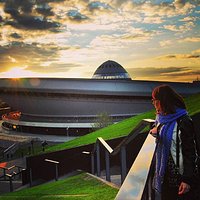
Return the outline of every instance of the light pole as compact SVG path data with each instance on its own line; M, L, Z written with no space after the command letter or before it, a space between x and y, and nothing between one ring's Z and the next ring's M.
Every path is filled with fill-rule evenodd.
M66 128L67 134L68 137L69 135L68 131L69 127Z

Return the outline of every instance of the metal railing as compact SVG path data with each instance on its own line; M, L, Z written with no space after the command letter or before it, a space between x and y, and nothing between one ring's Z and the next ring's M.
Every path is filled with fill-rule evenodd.
M57 182L58 178L58 166L59 162L54 160L46 159L44 160L49 163L54 165L55 167L55 179Z
M101 138L102 137L97 138L93 151L89 152L85 151L82 153L89 154L91 157L91 170L92 174L95 174L95 165L96 167L96 173L99 178L101 175L101 165L100 144L102 148L103 147L105 154L105 162L106 176L106 180L109 181L111 180L110 169L110 156L113 156L119 153L120 153L120 157L121 175L121 185L123 182L127 174L127 167L126 148L128 144L132 141L140 134L141 134L145 127L149 126L153 124L154 120L148 119L143 119L131 132L116 148L112 149L106 141ZM96 165L95 164L96 161Z
M146 139L142 147L126 177L115 199L116 200L136 200L151 199L151 193L152 189L151 185L151 181L147 181L149 180L152 174L151 173L151 169L153 158L155 147L155 138L153 138L153 136L149 134Z
M0 167L0 169L4 170L3 171L3 175L0 178L1 181L9 181L10 185L10 192L14 191L13 190L13 181L17 179L17 178L20 179L21 179L21 175L24 170L25 170L24 168L19 166L13 165L13 166L6 168L8 167ZM17 171L14 170L17 169Z

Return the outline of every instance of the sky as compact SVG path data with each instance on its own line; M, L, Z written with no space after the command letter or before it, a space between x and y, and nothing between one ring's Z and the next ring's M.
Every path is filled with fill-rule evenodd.
M96 69L104 62L108 60L113 60L117 62L125 68L133 80L148 80L190 82L200 79L200 0L166 0L162 1L158 0L110 0L106 1L102 0L98 1L88 0L0 0L0 78L21 77L46 77L69 78L91 78Z

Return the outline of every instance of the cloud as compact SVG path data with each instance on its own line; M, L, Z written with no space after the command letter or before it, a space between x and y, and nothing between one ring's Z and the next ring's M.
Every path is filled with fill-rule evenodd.
M17 65L20 66L40 66L41 63L46 61L47 60L56 60L57 56L57 51L55 51L54 46L44 45L42 46L35 43L36 44L26 44L22 42L12 42L12 43L6 46L0 46L0 65L1 67L0 71L2 71L9 68Z
M51 8L47 6L49 5L44 3L42 8L41 4L37 6L34 5L34 1L28 0L17 1L17 0L9 0L5 2L5 6L4 11L5 13L10 14L11 17L4 21L6 25L10 25L16 28L25 28L39 30L43 30L48 29L57 28L61 27L59 22L55 22L50 19L45 18L49 15L53 15L53 12L51 12ZM45 12L43 11L46 10ZM48 9L48 14L47 12Z
M190 22L192 21L188 22L179 26L177 25L164 25L163 28L167 30L169 30L175 32L184 32L192 30L192 29L195 25L194 22Z
M158 59L199 59L200 58L200 54L169 54L171 55L166 55L158 57Z
M160 24L165 22L165 20L161 17L156 16L152 16L150 17L146 17L142 20L144 21L140 21L143 23L152 24Z
M17 39L21 38L21 36L17 33L12 33L11 32L10 37Z
M187 37L182 40L180 40L180 42L184 42L182 41L187 42L200 42L200 37Z
M16 28L25 28L39 30L44 30L53 28L57 28L61 26L60 25L58 22L54 22L50 20L47 20L42 17L34 16L20 15L16 14L15 16L15 20L17 21L7 21L6 24L9 25L10 25Z
M48 3L44 3L44 2L40 4L39 3L36 7L36 10L38 13L43 15L44 16L50 16L54 15L54 12L52 11L52 7L50 7Z
M139 13L141 13L146 17L156 16L163 17L171 17L181 15L185 15L191 12L191 11L195 6L192 2L177 0L173 1L175 2L170 3L164 2L166 3L154 4L149 1L144 1L140 3L135 3L130 1L126 1L126 3L120 4L122 10L127 11ZM116 5L119 5L119 0L115 1L112 2Z
M197 17L188 16L184 17L185 18L178 20L181 21L186 22L190 21L194 21L193 22L197 20Z
M69 10L67 14L67 16L68 16L70 20L81 22L89 19L89 17L86 17L88 16L82 14L76 10Z
M0 73L6 71L11 70L11 68L16 67L25 69L29 71L45 74L53 73L61 75L66 72L71 70L73 68L83 67L83 64L80 62L84 60L83 59L87 59L87 52L86 52L78 47L70 46L58 46L52 43L44 44L35 43L29 44L24 43L15 41L8 45L4 46L0 46ZM82 60L81 58L79 61L78 57L81 52L84 53ZM71 57L74 56L74 58Z
M193 51L192 52L193 55L200 54L200 49L197 49Z
M188 67L170 67L160 68L148 67L144 67L142 68L132 68L128 70L131 75L136 79L140 79L146 77L147 80L171 80L171 78L178 80L178 79L182 80L185 78L186 81L187 79L187 78L192 76L194 81L194 77L198 77L200 75L200 71L199 69L195 69Z
M27 67L27 69L35 72L42 73L46 73L50 74L58 72L60 73L64 73L71 70L73 68L77 68L82 66L81 64L73 63L61 63L55 62L51 62L46 65L46 64L45 62L43 66L43 64L39 66L31 66ZM55 70L56 67L56 72Z
M98 1L92 1L94 2L90 2L88 5L89 10L93 12L93 11L98 10L107 10L112 8L109 4Z
M179 30L176 25L164 25L163 27L168 30L173 31L179 31Z
M109 49L110 50L115 51L124 48L128 48L131 44L136 43L143 43L149 41L153 36L157 34L157 33L153 31L149 31L143 30L139 28L131 28L127 30L127 32L120 34L104 35L98 36L94 39L91 41L90 46L92 46L92 48L101 47L101 48L105 48L105 51Z
M168 47L172 45L172 41L170 40L162 40L164 41L160 41L159 43L161 47Z

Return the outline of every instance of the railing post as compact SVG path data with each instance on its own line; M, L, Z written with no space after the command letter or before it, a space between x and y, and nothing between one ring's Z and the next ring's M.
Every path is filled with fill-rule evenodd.
M58 163L56 163L55 166L55 179L57 182L58 178Z
M58 166L59 162L54 160L46 159L44 161L51 163L55 165L55 179L57 182L58 178Z
M121 148L120 154L121 152L120 156L121 154L121 184L122 184L127 174L127 170L126 157L126 146L123 145Z
M97 144L96 149L96 153L97 157L96 155L97 163L97 176L100 177L101 173L100 169L101 171L100 162L100 145L98 141L97 143L96 146Z
M10 192L13 192L13 188L12 175L8 174L7 175L9 178L10 188Z
M6 180L6 168L3 168L4 180Z
M29 171L29 175L30 183L29 182L31 188L32 186L32 169L30 167Z
M106 167L106 180L110 182L111 181L110 174L110 166L109 153L106 149L105 151L105 155Z
M91 156L91 173L94 174L95 174L95 170L94 159L94 153L92 151Z
M17 166L18 170L19 178L21 178L21 170L19 166Z

